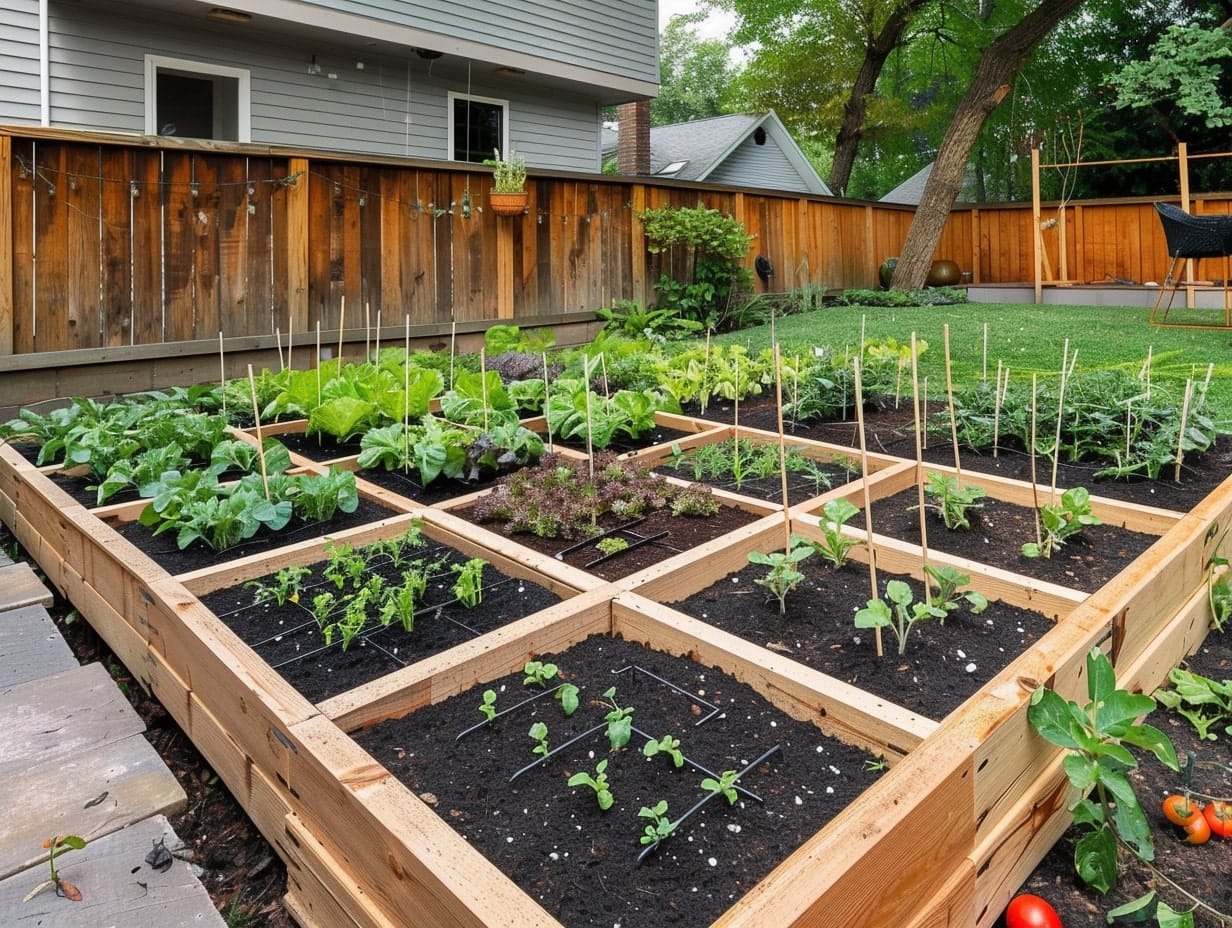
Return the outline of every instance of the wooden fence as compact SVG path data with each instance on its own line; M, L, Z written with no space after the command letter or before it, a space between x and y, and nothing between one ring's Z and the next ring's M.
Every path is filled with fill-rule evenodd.
M636 213L647 207L707 205L735 216L756 237L751 257L764 253L776 267L772 289L787 290L806 283L842 288L876 286L879 263L898 252L912 218L910 207L616 177L555 173L532 176L527 214L500 218L483 208L491 179L486 169L434 162L348 158L331 154L0 126L0 356L296 333L384 324L426 326L528 320L593 310L619 299L651 301L664 258L648 254ZM1166 247L1150 200L1071 202L1064 212L1068 276L1078 282L1161 280L1166 266ZM1036 277L1030 203L954 209L937 250L983 284L1031 282ZM1198 197L1190 205L1197 212L1232 210L1232 195ZM1056 239L1044 232L1044 247L1053 249L1052 267L1060 266Z

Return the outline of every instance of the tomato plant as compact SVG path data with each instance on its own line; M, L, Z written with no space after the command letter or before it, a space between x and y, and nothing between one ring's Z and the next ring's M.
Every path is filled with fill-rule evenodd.
M1062 923L1056 911L1046 900L1031 894L1020 894L1011 900L1005 912L1005 920L1006 928L1062 928Z
M1219 800L1212 800L1203 810L1204 817L1212 833L1222 838L1232 837L1232 803Z
M1202 807L1188 796L1179 794L1173 794L1168 796L1163 800L1162 809L1165 818L1177 826L1186 827L1193 823L1195 819L1202 817Z

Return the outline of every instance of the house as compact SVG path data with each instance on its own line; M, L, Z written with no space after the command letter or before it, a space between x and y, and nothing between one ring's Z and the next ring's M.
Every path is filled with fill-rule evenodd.
M656 0L239 0L214 3L197 0L0 0L0 123L215 140L431 159L481 161L497 149L517 152L531 167L594 172L600 169L599 108L655 96L659 85Z
M827 195L831 192L777 115L772 110L762 114L733 114L649 128L649 162L645 169L637 171L654 177ZM626 126L623 122L620 131L606 130L604 148L609 155L615 151Z

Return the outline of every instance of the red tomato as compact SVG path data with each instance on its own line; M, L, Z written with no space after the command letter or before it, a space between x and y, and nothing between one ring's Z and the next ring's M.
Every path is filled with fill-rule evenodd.
M1168 795L1163 801L1162 808L1164 816L1175 825L1186 827L1192 824L1194 820L1202 817L1202 809L1201 805L1187 796L1178 794Z
M1212 833L1222 838L1232 837L1232 803L1214 800L1204 808L1203 813Z
M1010 901L1005 912L1005 920L1006 928L1062 928L1062 923L1057 913L1049 903L1040 897L1030 894L1020 894Z
M1206 843L1211 837L1212 830L1210 825L1207 820L1203 815L1199 815L1190 823L1184 826L1184 830L1187 836L1186 841L1191 844L1198 845Z

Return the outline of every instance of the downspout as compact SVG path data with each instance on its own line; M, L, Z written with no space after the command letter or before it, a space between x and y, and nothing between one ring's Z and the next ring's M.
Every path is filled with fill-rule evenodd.
M49 52L49 0L39 0L39 58L40 80L40 124L44 127L50 127L50 75Z

